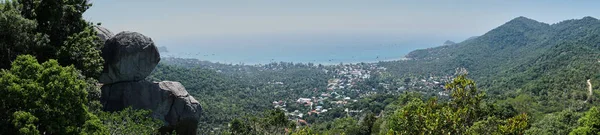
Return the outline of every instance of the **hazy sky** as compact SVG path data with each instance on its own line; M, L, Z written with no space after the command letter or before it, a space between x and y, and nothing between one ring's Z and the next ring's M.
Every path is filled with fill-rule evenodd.
M229 47L258 45L267 46L273 45L308 46L313 43L321 45L355 43L356 45L373 43L374 44L433 44L426 47L439 45L447 39L460 41L471 36L480 35L518 16L523 16L547 23L555 23L562 20L573 19L579 19L585 16L591 16L596 18L600 16L600 1L594 0L563 1L555 0L418 0L411 1L399 0L218 0L207 1L203 0L92 0L93 7L84 14L86 19L95 22L102 22L102 26L106 27L116 33L127 30L140 32L151 37L161 45L171 47L195 45L207 48L219 46Z

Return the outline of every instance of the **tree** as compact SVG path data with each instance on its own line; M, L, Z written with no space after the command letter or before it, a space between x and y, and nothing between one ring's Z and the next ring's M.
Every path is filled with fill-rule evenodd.
M376 114L371 113L367 113L365 117L363 119L362 123L360 125L360 134L368 135L371 134L371 133L373 129L372 129L377 119L375 115Z
M266 112L266 115L263 121L265 124L263 128L270 132L271 133L279 134L283 134L286 132L286 128L295 128L295 122L294 124L291 120L290 122L285 115L285 114L286 113L279 109L273 109L275 110L270 110Z
M446 85L446 89L452 91L451 97L451 101L447 103L439 103L436 98L431 98L425 102L423 100L414 98L404 106L393 114L388 120L386 129L394 133L403 134L493 134L522 134L528 126L527 122L528 118L526 114L522 114L502 121L492 114L489 117L481 106L485 94L478 91L474 81L466 78L466 75L459 75L451 82ZM479 121L486 117L483 121Z
M139 134L145 134L143 135L154 134L158 134L158 130L162 124L161 122L156 119L150 117L151 112L147 110L135 110L129 107L121 111L115 112L110 113L110 112L100 112L100 118L108 130L111 135Z
M67 63L72 64L82 70L82 74L83 74L89 77L99 77L102 70L104 61L100 55L101 51L100 51L97 43L98 39L94 30L90 27L86 27L83 31L74 34L70 36L64 41L64 45L60 47L57 53L58 57L61 61Z
M526 132L526 134L569 134L577 125L577 120L581 117L581 113L574 112L573 110L562 110L564 111L548 114L546 114L542 119L537 121L531 125L531 129L530 127Z
M234 119L229 123L230 125L229 129L231 134L236 135L240 135L247 134L249 133L251 129L241 120L236 118L237 119Z
M84 21L81 15L92 5L86 0L18 0L21 5L21 15L26 18L34 20L38 23L37 31L44 34L48 35L50 40L50 45L39 49L47 49L45 50L36 50L42 53L42 61L52 58L58 50L62 46L69 36L84 31L85 27L90 27L88 22Z
M67 67L61 67L56 60L50 60L40 65L32 55L21 55L13 62L10 70L1 70L0 76L0 103L0 121L0 134L33 133L37 132L49 134L77 134L81 133L102 134L106 133L106 130L96 116L88 111L86 104L88 101L86 88L88 84L79 75L78 71L71 66Z
M37 47L41 46L48 42L48 39L42 34L36 32L37 24L34 20L30 20L26 18L22 17L17 9L20 6L15 2L7 1L2 5L6 4L6 7L0 10L0 29L3 29L0 32L0 68L5 69L10 68L12 62L18 55L23 54L31 54L36 52L32 51Z
M498 128L503 122L503 120L493 116L492 116L483 120L475 122L468 130L468 134L477 135L491 135L500 133Z
M580 126L575 129L571 132L569 133L572 135L587 135L596 134L600 133L600 109L596 108L598 107L593 107L589 110L588 110L582 118L580 118L578 122L579 122Z
M39 119L28 112L18 111L14 113L13 114L12 121L13 125L19 132L18 131L19 134L34 135L38 135L39 133L35 124Z
M521 114L511 118L507 119L504 125L501 125L498 127L500 134L507 135L520 135L524 134L527 128L529 128L528 119L529 119L526 113L523 113Z
M316 135L316 133L309 128L305 127L297 131L292 133L291 135Z
M351 117L346 117L342 118L338 118L333 121L333 129L329 130L328 133L333 134L337 134L342 133L344 134L355 135L360 133L360 128L358 124L357 120Z
M467 134L478 135L520 135L524 134L526 130L529 126L527 122L528 122L528 118L526 114L522 112L522 114L516 116L505 120L498 119L497 117L493 116L487 118L487 119L475 122L472 126L468 128Z
M74 65L78 69L87 77L96 78L100 75L102 68L103 61L98 50L102 47L91 24L83 19L82 14L92 5L86 0L17 0L13 1L7 1L0 15L0 29L4 30L0 32L0 68L10 68L6 65L18 55L25 54L30 54L35 56L41 61L46 61L50 59L57 59L62 66Z
M478 91L476 85L474 81L466 78L466 75L459 75L451 82L445 85L445 89L450 90L451 92L451 100L450 104L453 108L460 109L465 109L468 111L461 117L465 120L465 124L469 125L476 121L477 113L479 109L481 102L485 95L484 93Z

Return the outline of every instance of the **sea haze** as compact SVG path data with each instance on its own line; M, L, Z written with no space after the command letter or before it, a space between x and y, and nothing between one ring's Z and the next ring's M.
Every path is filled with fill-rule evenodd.
M445 40L452 39L459 39L465 37L421 37L413 35L409 36L402 36L395 34L279 34L275 35L266 35L207 37L199 37L192 40L186 40L168 41L159 39L155 40L158 46L166 46L169 52L160 53L162 57L196 58L196 59L222 63L241 64L264 64L274 62L314 63L319 64L331 64L348 63L371 62L394 60L400 59L409 52L418 49L422 49L441 45Z

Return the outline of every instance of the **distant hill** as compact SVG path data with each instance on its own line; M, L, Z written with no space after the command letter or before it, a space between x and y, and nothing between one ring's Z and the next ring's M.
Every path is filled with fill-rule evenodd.
M443 45L444 46L456 44L455 42L448 40L444 42Z
M478 38L480 36L473 36L468 38L464 41L471 40Z
M600 26L600 20L590 17L563 21L555 24L548 24L524 17L518 17L482 35L453 45L417 50L409 53L406 57L411 60L387 62L380 62L397 76L424 75L450 75L454 73L456 68L462 67L469 71L469 75L477 81L479 86L485 90L492 96L514 97L520 95L531 96L544 107L536 111L548 113L561 110L565 108L582 108L581 101L585 100L585 93L586 79L591 78L592 84L600 84ZM598 85L594 85L594 89L598 89Z

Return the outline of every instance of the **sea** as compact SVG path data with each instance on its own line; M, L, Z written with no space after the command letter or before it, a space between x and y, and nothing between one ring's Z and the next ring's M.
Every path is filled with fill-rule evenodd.
M410 41L406 38L390 36L375 35L363 36L312 36L299 38L279 37L271 37L269 38L257 37L233 38L224 40L206 39L199 38L195 40L172 42L159 41L156 46L165 46L168 52L162 52L160 57L168 57L191 58L213 62L232 64L243 64L247 65L266 64L276 62L311 63L328 65L344 63L359 63L363 62L368 63L383 61L401 60L405 55L414 50L429 48L441 45L446 39L411 38Z

